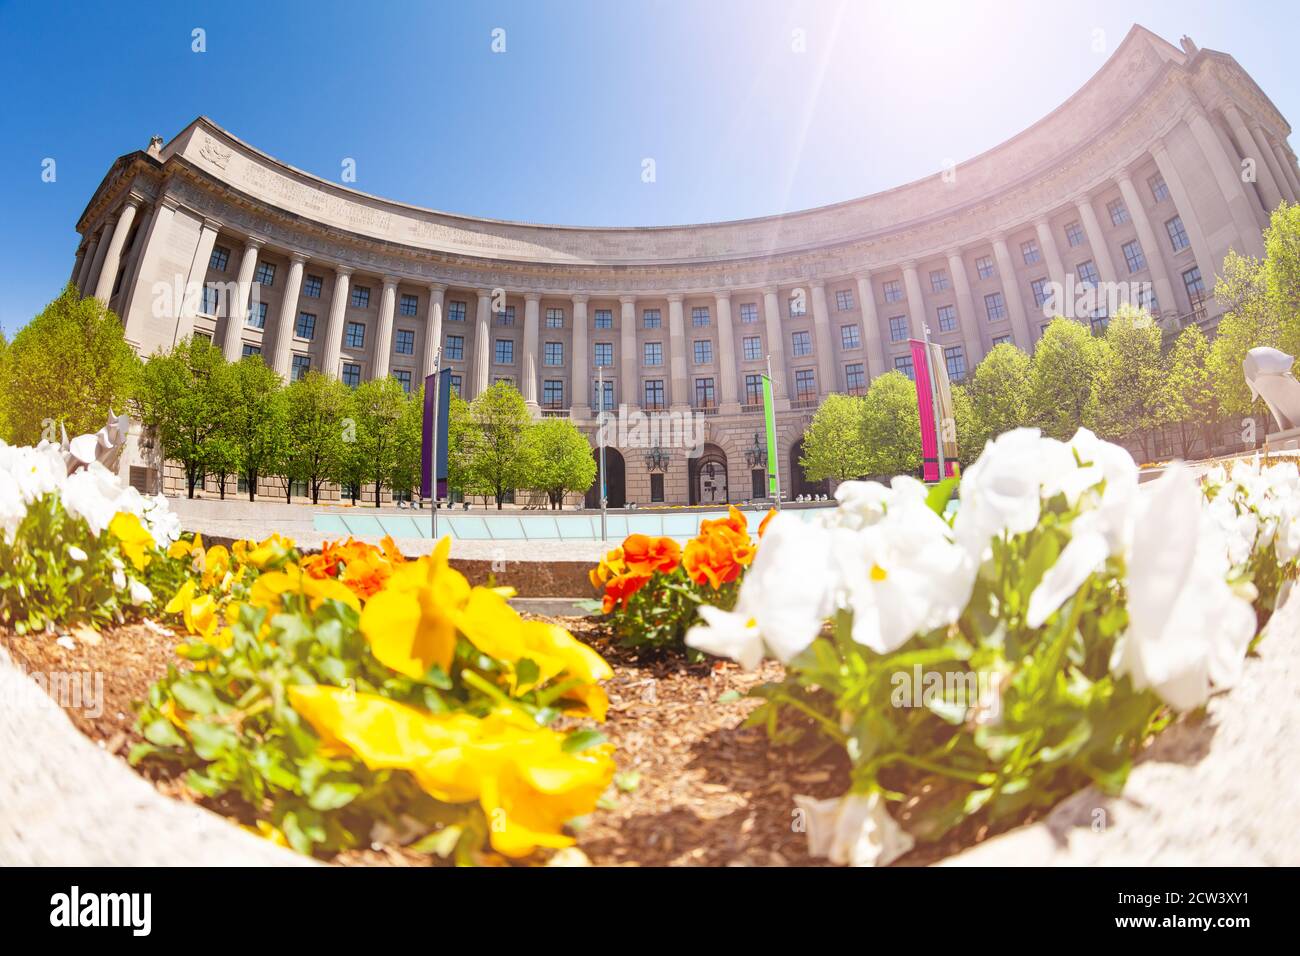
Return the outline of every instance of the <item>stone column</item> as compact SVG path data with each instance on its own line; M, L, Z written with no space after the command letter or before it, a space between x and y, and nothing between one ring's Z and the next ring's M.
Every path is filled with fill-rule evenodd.
M295 331L297 308L307 256L293 251L290 255L290 267L278 316L274 353L272 368L283 379L288 380L291 367L291 346Z
M78 281L87 256L87 243L83 241L78 247L76 254L73 268L68 281L75 285Z
M92 233L87 243L85 254L80 266L76 279L77 290L82 296L86 295L91 273L98 258L99 242L99 235Z
M738 413L740 406L737 381L737 357L735 349L730 292L720 292L715 294L718 329L718 357L720 372L720 414Z
M1254 141L1266 161L1282 199L1291 202L1295 201L1296 195L1275 152L1267 133L1258 123L1252 120L1247 124Z
M912 337L918 339L924 339L924 328L928 324L923 295L920 284L915 262L910 261L903 263L902 268L908 305L909 321Z
M112 293L121 262L122 251L135 219L140 202L138 197L128 196L111 234L110 240L96 281L95 296L107 305Z
M1163 256L1164 250L1152 226L1138 193L1127 172L1121 172L1117 179L1121 194L1136 227L1138 238L1144 254L1161 311L1177 311L1177 304Z
M998 234L993 241L996 261L1007 307L1014 341L1025 351L1032 351L1033 339L1028 326L1023 300L1004 235Z
M1089 196L1078 196L1074 201L1085 229L1100 281L1107 284L1114 284L1117 279L1117 273L1105 237Z
M1150 149L1158 168L1169 189L1177 213L1181 219L1189 239L1196 264L1200 265L1207 290L1213 288L1214 276L1218 274L1221 268L1215 261L1190 195L1183 182L1177 165L1173 161L1163 143L1157 143ZM1171 308L1178 310L1177 299Z
M144 329L157 320L154 315L155 295L153 284L159 274L160 264L166 260L172 228L179 206L175 199L164 194L156 203L143 238L143 247L133 274L131 287L119 301L119 313L124 323L125 339L139 351L145 339ZM177 324L185 302L172 303L171 319ZM177 275L176 279L188 285L189 279L187 275ZM203 260L200 276L206 275L207 260ZM174 341L179 341L175 324L173 329ZM171 287L174 293L176 284L175 279Z
M1232 214L1241 240L1240 254L1263 256L1263 244L1260 225L1253 208L1255 203L1247 196L1240 178L1240 169L1228 154L1205 114L1197 110L1186 120ZM1201 260L1199 253L1197 257L1203 271L1217 272L1221 266L1211 261ZM1188 207L1180 203L1179 212ZM1207 281L1207 290L1212 285Z
M117 221L117 215L109 215L99 233L96 251L91 263L83 295L88 296L94 295L99 277L112 233Z
M670 402L672 407L688 407L691 402L687 367L683 301L682 294L668 295L669 310L670 367L671 379L671 397Z
M1256 184L1260 200L1266 213L1271 213L1283 199L1281 191L1274 178L1268 150L1256 141L1236 105L1228 101L1223 108L1223 113L1242 152L1242 158L1251 159L1255 168Z
M540 293L526 293L523 344L523 356L521 365L522 377L522 394L530 411L535 412L539 409L538 396L538 368Z
M389 374L392 346L394 320L398 279L392 276L384 276L383 281L375 341L373 347L373 379L382 379Z
M491 346L490 339L491 289L478 289L477 294L476 325L475 329L473 398L483 393L490 385L489 379L491 358L490 351Z
M424 338L424 350L421 377L421 385L433 372L438 350L442 343L442 329L444 302L446 286L440 283L430 283L428 287L429 295L429 305Z
M778 408L790 409L783 335L777 288L769 287L763 290L766 333L772 380L773 398Z
M173 345L193 334L194 320L202 308L204 285L213 249L219 230L219 223L211 219L205 219L201 227L199 238L184 286L183 297L178 310L178 316Z
M588 383L588 371L591 361L588 351L588 295L575 293L572 297L573 309L573 320L570 362L571 380L571 393L570 397L571 413L572 418L587 418L590 412L591 396Z
M830 321L824 281L812 282L812 300L819 394L828 395L837 389L834 358L835 350L831 335Z
M857 289L864 329L864 340L869 375L872 380L885 372L884 352L877 308L869 271L864 271L856 277Z
M1065 294L1065 270L1049 220L1045 217L1036 221L1035 227L1040 249L1047 265L1050 279L1057 291L1051 304L1055 314L1064 314L1065 303L1063 299Z
M342 379L341 353L346 311L352 270L342 265L335 268L336 274L325 333L323 357L324 366L323 373Z
M968 278L960 250L953 250L947 253L947 261L956 296L959 321L963 334L963 340L967 353L967 365L972 375L978 359L988 352L987 337L982 333L985 326L976 310Z
M615 400L637 407L641 399L639 392L639 357L637 353L636 314L636 296L621 296L619 300L621 305L619 322L621 382L616 386Z
M1279 143L1273 143L1273 149L1280 168L1289 185L1293 201L1300 201L1300 176L1297 172L1294 162L1283 145Z
M248 319L251 290L259 252L263 244L262 240L250 237L246 239L237 279L236 301L229 304L223 351L228 361L237 361L241 358L242 344L242 330Z

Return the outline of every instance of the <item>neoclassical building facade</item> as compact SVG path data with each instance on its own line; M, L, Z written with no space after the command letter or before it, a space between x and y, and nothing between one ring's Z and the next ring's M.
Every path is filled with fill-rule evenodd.
M119 314L132 345L145 355L195 334L207 336L232 360L256 353L287 379L315 369L351 383L389 374L414 390L439 358L467 399L503 378L515 384L536 416L566 416L594 437L597 408L666 415L686 424L647 441L645 428L610 429L609 498L644 505L747 500L762 493L764 470L760 374L770 365L775 385L782 480L790 495L810 490L797 467L798 441L819 402L831 392L859 393L888 369L912 373L908 339L927 332L942 348L949 375L960 381L996 343L1011 342L1029 351L1070 289L1131 288L1171 332L1193 320L1212 330L1220 312L1210 292L1227 252L1262 255L1261 231L1273 207L1300 197L1300 178L1286 120L1231 56L1183 42L1177 47L1136 25L1095 76L1058 109L1012 139L964 163L895 189L826 207L750 220L668 227L592 228L528 224L442 213L372 196L300 171L257 150L206 118L115 161L81 217L73 281ZM157 468L137 449L132 480L157 485ZM695 456L662 436L685 433L699 440ZM1073 317L1102 324L1105 305Z

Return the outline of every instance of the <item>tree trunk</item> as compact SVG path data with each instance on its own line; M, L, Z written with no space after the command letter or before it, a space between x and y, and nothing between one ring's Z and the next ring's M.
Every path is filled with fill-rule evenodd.
M256 473L249 473L245 476L247 481L249 500L251 502L255 500L257 482L257 477Z
M194 494L196 482L196 477L188 468L186 477L187 481L187 496L190 500L194 498Z

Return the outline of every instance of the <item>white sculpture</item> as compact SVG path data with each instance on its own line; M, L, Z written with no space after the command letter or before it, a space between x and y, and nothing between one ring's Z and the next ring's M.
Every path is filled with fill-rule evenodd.
M70 440L61 425L62 437L60 448L69 474L86 467L93 461L97 461L110 470L115 470L124 448L129 433L130 419L127 414L117 415L110 410L107 424L97 432L79 435Z
M1253 399L1262 399L1270 410L1280 433L1300 427L1300 383L1291 374L1294 357L1278 349L1269 347L1259 347L1249 350L1243 362L1244 375Z

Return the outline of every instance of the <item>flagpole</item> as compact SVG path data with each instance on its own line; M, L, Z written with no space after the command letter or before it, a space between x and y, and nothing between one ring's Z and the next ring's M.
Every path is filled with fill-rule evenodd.
M440 388L440 381L439 376L442 347L438 346L436 350L433 362L434 394L432 399L433 407L433 416L431 442L431 487L432 507L431 528L432 538L436 542L438 535L438 507L439 499L438 476L438 444L439 418L440 410L438 401Z
M603 366L598 366L597 411L597 433L599 452L599 490L601 517L601 542L608 542L607 529L606 465L606 458L603 428L604 410Z
M775 443L775 429L774 424L771 433L765 428L765 437L767 448L768 466L772 473L775 486L775 508L779 511L782 505L781 484L779 462L779 452L774 455L774 450L771 446ZM772 405L772 419L775 423L775 401L774 382L772 376L771 357L769 353L766 357L766 367L768 384L764 400Z
M937 384L937 370L934 366L935 358L931 347L930 332L928 324L923 324L923 335L927 367L932 404L932 411L936 432L936 446L938 470L937 475L937 481L942 482L945 478L945 462L943 446L943 436Z

